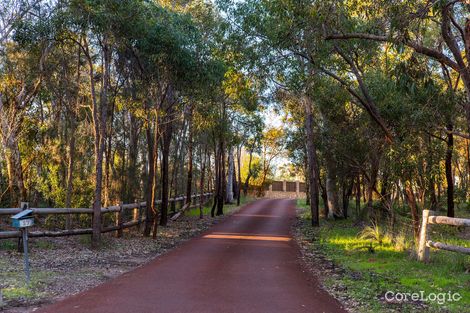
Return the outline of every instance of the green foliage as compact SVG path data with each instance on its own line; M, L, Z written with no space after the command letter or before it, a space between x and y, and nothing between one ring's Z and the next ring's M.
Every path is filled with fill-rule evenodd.
M384 231L383 230L379 224L373 223L374 224L364 227L358 235L359 238L365 240L369 240L378 244L378 245L382 245L384 243L385 235Z

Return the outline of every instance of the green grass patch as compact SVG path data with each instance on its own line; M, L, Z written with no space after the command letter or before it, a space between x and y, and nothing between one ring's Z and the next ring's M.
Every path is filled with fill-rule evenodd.
M309 223L309 213L303 201L297 205L301 210L301 225L303 238L315 238L310 248L320 250L329 259L346 270L345 274L337 281L328 278L325 283L330 286L337 284L344 286L347 294L361 303L361 312L385 312L396 310L403 312L467 312L470 305L470 257L460 254L445 251L431 250L431 260L429 264L425 264L416 260L414 250L414 244L410 243L408 238L402 238L398 240L383 230L381 243L372 236L364 236L362 228L355 226L352 220L327 221L321 220L321 228L313 230ZM458 301L448 301L442 304L428 301L424 309L417 304L389 304L381 300L387 291L413 293L423 291L426 296L432 293L459 293L462 298ZM457 237L458 230L445 228L441 231L435 227L430 237L435 240L469 247L469 241Z
M9 239L2 239L4 240L0 240L0 250L16 250L17 248L17 240Z
M15 272L3 273L0 278L7 287L2 289L3 298L8 303L9 301L32 300L39 299L44 296L44 286L48 284L58 274L52 271L34 271L32 268L31 277L31 281L29 285L26 285L25 276L24 272Z

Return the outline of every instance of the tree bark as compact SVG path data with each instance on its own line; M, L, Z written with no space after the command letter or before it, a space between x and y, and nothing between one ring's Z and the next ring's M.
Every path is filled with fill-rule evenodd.
M232 203L234 198L233 188L233 184L234 176L233 178L234 170L234 162L233 151L233 147L230 147L228 151L228 172L226 194L226 203Z
M307 149L308 171L309 182L310 192L309 196L310 198L311 218L312 218L311 222L312 226L317 227L319 226L319 196L317 164L316 147L315 147L313 127L313 121L312 104L310 99L306 94L304 97L305 122L305 126L307 141Z
M215 175L215 185L214 200L213 205L211 209L211 217L215 217L215 210L218 204L220 189L220 179L221 174L220 167L220 157L221 153L220 149L216 145L214 153L214 157Z
M359 215L361 210L361 182L360 175L359 173L356 177L356 219Z
M205 200L204 194L205 192L205 183L204 185L205 179L205 172L207 156L207 148L205 148L201 156L201 166L200 187L200 191L201 195L199 203L199 216L201 220L203 217L203 208ZM202 152L202 147L201 150Z
M216 215L219 216L224 214L223 210L224 204L224 200L226 192L226 172L225 159L226 155L225 150L225 142L223 136L220 140L220 163L219 167L220 175L220 179L219 185L220 183L219 197L217 203L217 210Z
M106 141L106 129L108 98L108 93L110 73L111 50L107 42L107 38L104 38L101 44L103 64L103 70L99 103L96 98L95 78L92 58L86 40L84 42L85 52L89 67L90 89L92 100L92 115L94 127L95 176L95 185L93 209L92 238L92 247L97 248L101 241L101 211L102 193L103 171L103 157Z
M156 122L154 127L155 129L153 133L150 121L152 120L151 114L148 111L147 116L149 122L146 128L147 148L148 175L147 176L146 199L146 217L144 231L143 235L146 237L150 236L151 231L154 220L157 218L157 212L155 206L151 204L154 202L155 193L156 171L156 162L158 159L155 153L158 147L158 143L154 142L155 134L159 131L155 128L158 128L158 122ZM155 122L157 119L155 116Z
M191 104L189 110L188 122L189 126L188 127L189 132L188 145L188 171L187 176L186 197L186 204L190 204L191 202L192 185L193 173L193 119L192 114L193 116L193 109Z
M336 179L335 166L331 158L327 158L326 162L327 166L326 190L327 195L328 211L327 218L332 219L336 216L341 216L340 211L339 213L338 196L337 184Z
M238 171L238 175L237 194L237 206L240 206L241 196L241 187L242 183L241 176L241 150L242 146L241 145L237 147L237 157Z
M448 133L447 134L447 146L445 163L445 167L447 187L447 217L454 217L455 214L454 209L454 184L453 179L452 162L453 150L454 140L452 132L453 128L452 123L447 126Z
M168 221L168 214L169 192L169 186L168 182L169 174L169 163L170 145L172 137L172 125L168 120L165 125L164 132L162 138L162 162L161 166L162 184L161 207L160 226L166 226ZM154 238L156 235L154 229Z
M243 190L245 198L247 196L249 185L249 181L251 178L252 174L251 165L252 167L253 153L253 149L250 149L249 156L248 169L248 173L246 178L245 181Z

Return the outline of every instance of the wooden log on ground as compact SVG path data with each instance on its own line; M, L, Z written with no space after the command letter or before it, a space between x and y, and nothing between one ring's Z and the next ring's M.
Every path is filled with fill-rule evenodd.
M428 221L428 223L433 224L443 224L457 226L463 226L470 227L470 219L457 218L453 218L444 216L429 216Z
M430 247L443 250L461 253L466 254L470 254L470 248L463 247L445 244L440 242L437 242L427 241L427 246Z

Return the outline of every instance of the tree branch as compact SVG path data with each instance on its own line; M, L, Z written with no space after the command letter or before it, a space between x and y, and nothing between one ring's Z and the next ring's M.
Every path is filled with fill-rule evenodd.
M349 33L347 34L337 34L329 35L324 39L329 40L340 40L359 39L376 41L381 42L387 42L397 44L403 44L413 49L418 53L428 56L438 61L447 65L460 73L461 69L460 66L454 61L439 51L428 47L423 46L415 42L408 40L401 41L390 36L384 35L378 35L363 33Z

